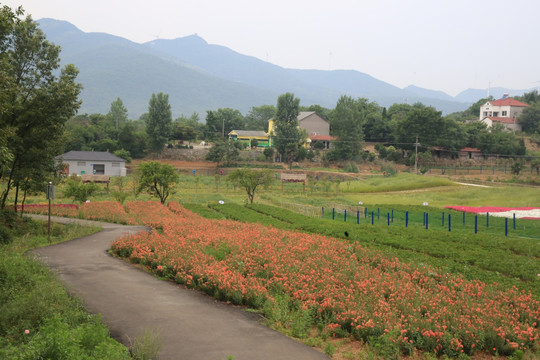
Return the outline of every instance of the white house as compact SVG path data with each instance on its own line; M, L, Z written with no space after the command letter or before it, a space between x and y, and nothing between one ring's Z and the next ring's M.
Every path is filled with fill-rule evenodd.
M502 124L507 129L513 131L521 131L522 127L518 122L518 118L522 112L528 105L512 98L511 99L507 94L501 99L486 102L480 109L479 120L483 122L490 128L496 123Z
M67 174L88 175L98 175L121 176L126 176L125 160L108 152L90 151L70 151L62 155L55 157L55 161L65 164L65 171Z

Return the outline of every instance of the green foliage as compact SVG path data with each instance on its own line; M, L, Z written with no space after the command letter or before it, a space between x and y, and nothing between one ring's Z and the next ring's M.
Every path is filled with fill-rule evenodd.
M99 186L94 183L82 183L80 179L76 177L70 177L66 182L64 187L63 194L66 197L71 198L75 201L80 202L84 202L90 198L93 194L99 190Z
M518 119L519 122L522 126L522 131L532 134L536 133L540 133L540 101L532 103L529 107L525 108L521 114Z
M154 162L147 162L141 163L138 167L138 187L137 192L139 193L144 190L145 190L152 195L158 197L163 205L173 190L173 185L179 181L179 176L176 170L173 166L153 161Z
M511 170L512 174L517 175L519 175L522 170L523 170L524 166L524 162L522 161L514 161L511 166Z
M358 167L355 163L349 162L348 162L343 169L343 171L351 173L358 173L359 171Z
M148 135L149 148L153 152L158 153L162 152L165 144L171 135L172 117L171 108L169 102L169 95L160 92L157 95L153 93L149 103L148 115L146 118L146 131Z
M129 151L122 149L114 151L114 155L126 160L127 163L131 163L132 159Z
M25 235L17 236L10 246L2 246L0 253L0 340L0 359L100 359L129 360L129 353L126 348L109 337L108 329L101 321L100 316L86 314L80 302L66 293L62 286L50 273L48 269L23 254L31 247L47 244L47 238L44 234L45 229L41 226L32 226L25 224L24 231L17 228L17 232L25 232ZM55 225L55 234L65 240L82 236L89 233L74 225Z
M397 174L397 171L394 165L395 164L393 164L389 162L385 161L381 163L381 171L385 177L394 176Z
M276 110L275 106L271 105L264 105L257 107L252 107L252 108L245 117L245 130L259 130L267 132L268 130L269 121L274 115Z
M300 99L294 97L294 94L290 93L286 93L279 96L277 102L276 113L274 117L273 143L277 151L281 156L283 162L289 164L289 168L292 168L292 163L296 157L299 149L303 142L303 135L298 126L299 105Z
M230 131L244 129L245 125L245 121L243 116L238 110L230 108L221 108L216 111L207 111L206 122L204 129L204 135L206 140L225 139Z
M237 142L221 141L216 141L212 146L209 151L204 160L216 162L219 167L220 162L227 166L233 162L239 158L239 152L238 148L234 145Z
M266 160L272 160L274 153L274 148L272 147L268 147L263 150L264 157L265 155Z
M159 353L162 347L159 333L154 331L146 330L141 337L137 337L131 344L131 351L133 360L157 360L159 357Z
M2 10L2 33L0 39L1 56L0 61L0 128L1 136L6 136L9 131L15 132L7 144L3 145L0 139L0 151L7 156L0 158L0 179L6 182L0 197L0 208L4 209L10 190L19 188L24 179L51 176L55 169L54 156L60 153L63 146L63 129L67 119L74 115L80 104L77 99L82 87L74 82L79 71L72 65L68 65L61 69L59 56L60 48L48 42L36 22L29 17L25 19L18 19L22 12L13 13L5 6Z
M259 186L268 186L273 182L272 174L270 170L264 170L260 171L248 169L236 169L228 175L228 180L234 183L243 188L246 192L250 203L253 203L254 198L256 190Z

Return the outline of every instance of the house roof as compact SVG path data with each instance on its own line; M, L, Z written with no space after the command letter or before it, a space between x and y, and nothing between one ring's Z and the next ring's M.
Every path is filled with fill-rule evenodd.
M486 117L488 118L493 122L503 123L508 124L512 124L517 123L517 119L513 118L503 117Z
M231 135L235 134L239 136L256 137L266 137L268 136L266 132L262 131L248 130L233 130L227 135Z
M310 112L299 112L299 115L297 116L297 120L300 121L316 113L313 111Z
M62 155L55 157L56 160L66 160L89 161L108 161L121 162L125 162L125 160L115 155L108 152L92 151L70 151Z
M509 106L524 107L528 107L529 105L519 101L512 98L506 98L504 99L500 99L492 101L490 101L491 104L495 106Z

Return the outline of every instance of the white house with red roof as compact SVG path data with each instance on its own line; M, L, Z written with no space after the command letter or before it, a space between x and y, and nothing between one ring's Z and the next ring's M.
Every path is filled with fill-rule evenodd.
M518 122L518 118L522 112L529 105L509 97L506 93L502 99L495 100L486 102L480 109L479 120L483 122L490 128L497 123L502 124L507 129L513 131L521 131L522 127Z

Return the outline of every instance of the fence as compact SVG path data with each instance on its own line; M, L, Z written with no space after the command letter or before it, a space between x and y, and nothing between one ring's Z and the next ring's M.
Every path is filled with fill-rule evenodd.
M505 218L490 216L489 212L484 215L449 210L440 212L434 211L397 211L393 209L369 208L365 207L361 210L351 211L346 209L326 208L322 207L319 215L323 218L350 223L393 226L402 226L406 228L410 226L421 226L427 230L431 228L443 229L449 232L454 230L474 232L476 234L480 232L486 232L496 234L503 234L507 236L512 232L517 236L536 238L540 238L539 226L531 226L535 220L520 220L519 223L514 212L513 218ZM536 223L540 223L537 219Z

